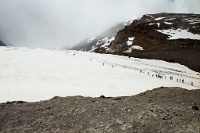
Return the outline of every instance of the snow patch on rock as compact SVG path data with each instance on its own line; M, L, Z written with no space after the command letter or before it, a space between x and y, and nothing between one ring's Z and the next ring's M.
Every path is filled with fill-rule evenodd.
M130 48L140 50L144 50L143 47L142 47L138 45L134 45Z
M166 17L161 17L153 19L155 20L158 21L156 20L161 20L165 18Z
M169 22L164 22L164 23L169 25L174 24Z
M108 47L110 44L115 38L116 37L113 37L109 39L100 47Z
M200 35L191 33L192 32L188 32L188 30L178 29L174 30L170 29L166 30L156 30L164 34L170 35L169 36L168 40L169 39L195 39L200 40Z
M132 20L127 20L129 21L124 21L123 24L125 26L131 25L130 24L134 21Z
M138 45L134 45L132 46L127 50L123 52L126 53L130 53L133 52L131 51L135 49L136 50L144 50L143 47L142 47Z
M127 42L126 42L128 46L131 46L133 42L133 40L136 38L134 37L129 37Z

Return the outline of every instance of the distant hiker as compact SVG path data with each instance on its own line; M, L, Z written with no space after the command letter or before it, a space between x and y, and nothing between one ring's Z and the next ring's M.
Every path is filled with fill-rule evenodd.
M161 76L159 73L158 78L162 79L162 74Z
M152 74L152 77L154 77L154 74Z
M192 81L191 83L192 87L194 85Z
M178 83L178 78L177 81Z
M184 83L184 79L183 78L182 83Z
M148 74L149 76L149 71Z
M103 65L104 67L104 62Z
M90 58L90 61L92 61L92 58Z
M140 70L140 73L142 73L142 70Z
M173 80L173 78L174 77L170 76L170 80Z
M112 64L112 69L114 67Z

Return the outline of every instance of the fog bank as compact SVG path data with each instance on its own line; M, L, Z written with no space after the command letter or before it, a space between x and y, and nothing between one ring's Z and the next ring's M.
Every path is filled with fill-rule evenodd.
M7 44L18 46L29 47L52 48L72 47L73 45L77 43L81 40L88 37L93 37L120 22L127 20L135 19L142 16L143 14L152 13L166 12L187 13L200 13L200 7L199 9L200 1L198 0L130 0L0 0L0 39Z

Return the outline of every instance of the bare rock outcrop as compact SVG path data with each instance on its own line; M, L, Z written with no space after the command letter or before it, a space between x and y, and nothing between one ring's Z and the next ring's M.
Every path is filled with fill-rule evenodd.
M172 133L176 132L193 133L200 133L200 90L190 90L179 88L168 88L162 87L147 91L134 96L110 97L101 96L96 98L78 96L64 97L55 97L52 99L44 101L32 103L22 102L24 101L1 103L0 106L0 132L3 133L18 132L22 133L39 132L57 132L62 133L66 132L71 133L81 132L85 133L88 132L95 133L93 132L101 133L105 132L109 133L128 132L146 133L149 132Z

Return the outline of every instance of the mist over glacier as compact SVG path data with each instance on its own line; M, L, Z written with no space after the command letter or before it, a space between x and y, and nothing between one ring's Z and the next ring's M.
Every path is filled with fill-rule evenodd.
M198 0L153 0L150 2L146 0L138 1L140 0L125 0L121 1L117 0L82 0L84 1L76 0L17 0L0 0L0 39L7 44L16 46L29 47L52 48L56 48L71 47L78 42L83 39L87 37L93 37L120 22L127 20L135 19L142 16L144 14L151 13L166 12L189 13L199 13L200 11L199 7L200 1Z

